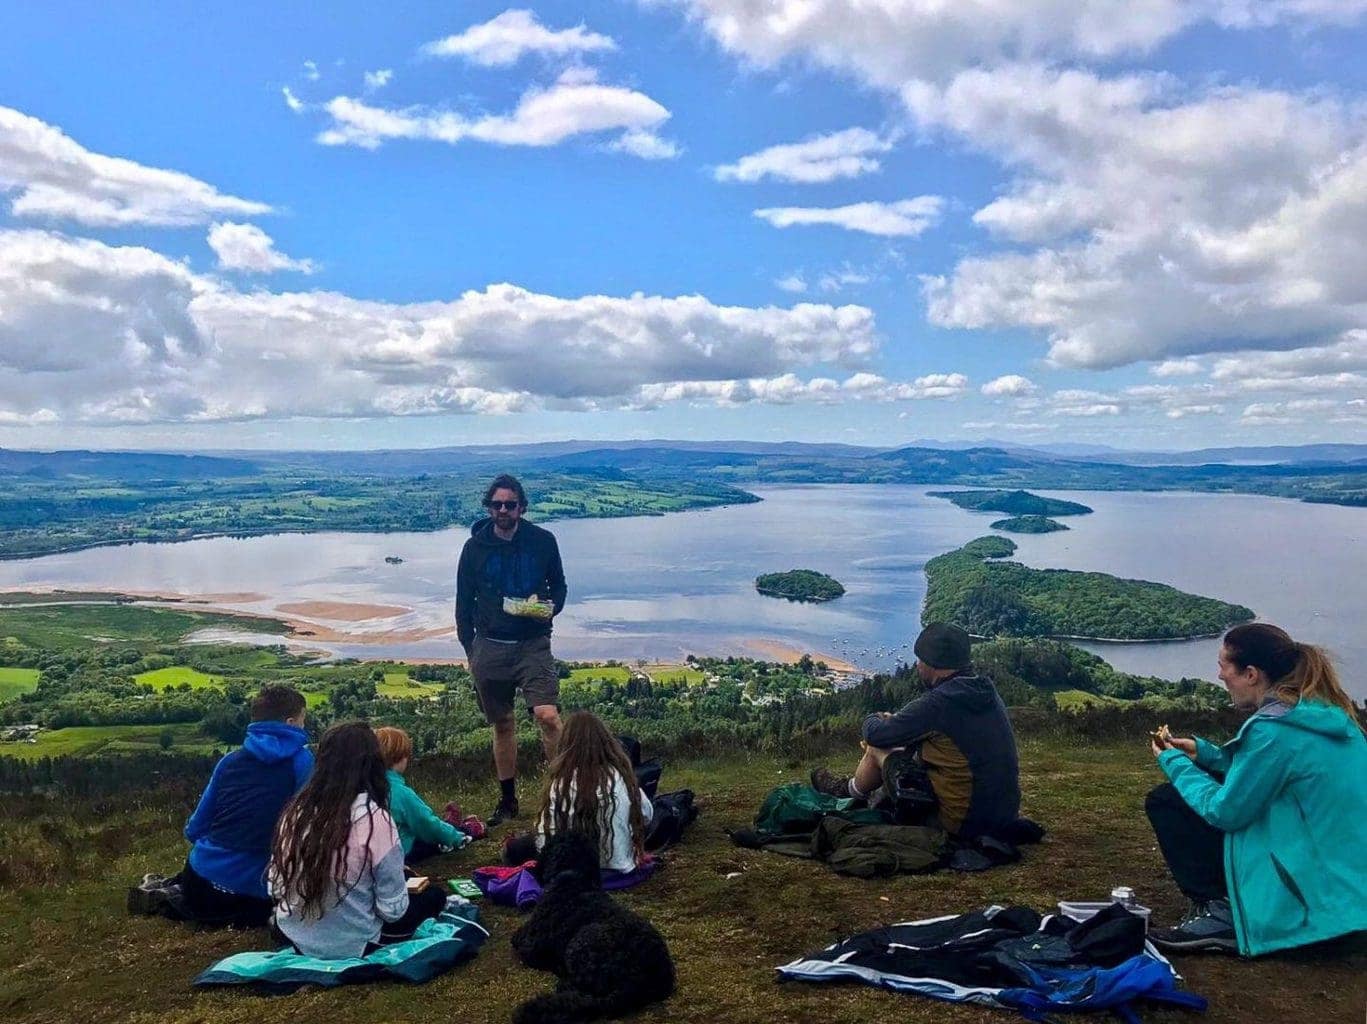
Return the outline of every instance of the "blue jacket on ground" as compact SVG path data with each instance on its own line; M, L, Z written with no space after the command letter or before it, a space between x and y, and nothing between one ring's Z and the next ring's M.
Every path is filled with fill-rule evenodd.
M1344 710L1324 702L1303 699L1288 710L1274 703L1248 719L1234 739L1221 748L1198 738L1195 762L1175 748L1164 751L1157 760L1180 795L1203 820L1223 831L1226 878L1240 952L1248 956L1308 944L1367 929L1367 788L1367 738Z
M286 803L302 787L313 769L313 755L307 748L307 735L302 728L277 721L252 722L242 747L224 756L217 764L198 805L185 827L185 836L193 845L188 862L194 871L221 890L268 900L265 876L275 825Z

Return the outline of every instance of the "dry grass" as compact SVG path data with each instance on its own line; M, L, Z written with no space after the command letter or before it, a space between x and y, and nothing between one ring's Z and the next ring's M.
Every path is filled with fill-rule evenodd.
M1132 884L1164 921L1180 910L1180 898L1167 879L1142 813L1143 794L1160 779L1142 748L1068 746L1031 741L1022 749L1028 813L1051 827L1051 837L1018 865L978 875L935 874L869 882L838 877L819 865L733 847L723 829L746 823L769 786L801 776L806 766L766 756L672 764L666 769L666 788L693 787L705 809L698 825L655 880L623 898L661 927L679 964L679 994L639 1021L724 1022L967 1022L1012 1020L1012 1015L853 986L776 983L772 967L844 935L880 924L1015 900L1044 908L1060 898L1099 898L1115 884ZM157 920L127 918L123 911L124 888L145 870L173 870L185 851L177 831L180 809L147 807L98 861L80 857L63 885L25 885L0 893L0 1019L11 1021L249 1024L321 1020L334 1024L449 1020L472 1024L507 1020L515 1003L548 987L548 976L515 965L507 941L520 915L490 907L483 919L494 935L476 959L423 987L388 983L270 998L239 991L199 992L189 988L194 975L223 955L264 945L263 933L199 932ZM1212 1000L1206 1021L1361 1021L1367 996L1367 954L1340 950L1250 963L1228 958L1188 957L1177 961L1190 988ZM457 876L496 858L496 845L484 841L435 863L433 874ZM442 791L423 786L434 803L453 797L479 810L492 796L490 783L453 780ZM1178 1011L1146 1011L1148 1021L1195 1020ZM0 842L15 837L14 826L0 823ZM23 825L30 838L40 823Z

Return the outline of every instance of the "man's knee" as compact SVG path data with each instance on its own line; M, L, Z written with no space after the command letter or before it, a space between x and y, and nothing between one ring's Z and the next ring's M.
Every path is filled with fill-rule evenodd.
M515 734L516 730L516 723L515 714L511 711L504 715L501 715L493 720L491 724L496 736L510 736Z
M543 732L557 732L561 727L561 720L558 707L554 705L539 705L532 709L534 718Z

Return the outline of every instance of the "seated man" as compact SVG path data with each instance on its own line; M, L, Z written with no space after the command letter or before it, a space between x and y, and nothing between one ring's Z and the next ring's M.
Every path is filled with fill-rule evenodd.
M251 705L252 720L242 747L221 758L184 832L193 845L183 871L171 882L179 883L183 916L202 923L246 927L263 926L268 922L273 905L267 891L265 875L276 824L282 810L309 777L314 763L304 728L306 701L301 693L290 686L276 685L264 687Z
M887 761L888 791L907 768L922 768L937 807L939 822L946 831L965 840L993 833L1018 819L1020 798L1017 749L1004 704L991 681L972 672L970 635L955 625L936 623L926 626L914 644L917 673L931 690L894 713L872 713L863 724L864 755L853 777L838 776L822 766L812 771L812 787L831 795L869 800L884 782Z

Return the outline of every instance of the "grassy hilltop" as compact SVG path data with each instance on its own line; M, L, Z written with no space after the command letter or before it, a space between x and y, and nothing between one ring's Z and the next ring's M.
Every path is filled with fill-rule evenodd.
M871 1020L966 1022L1010 1021L1008 1014L853 986L776 983L773 967L847 934L884 923L966 910L992 902L1017 901L1044 909L1060 898L1101 898L1116 884L1130 884L1164 921L1181 911L1142 813L1143 794L1160 779L1140 732L1134 740L1086 745L1065 737L1026 740L1021 747L1025 812L1049 826L1051 836L1017 865L969 876L945 873L870 881L842 878L816 864L733 847L722 829L747 823L770 786L800 777L817 760L847 757L852 739L808 741L787 754L744 754L666 759L665 788L693 787L703 808L701 819L654 880L621 898L660 927L678 963L679 991L668 1004L634 1018L643 1022L770 1024L776 1020L858 1024ZM198 972L223 955L269 945L263 932L205 932L124 914L124 888L145 871L175 869L185 852L179 830L197 792L197 779L183 779L166 789L83 801L16 800L0 826L0 1012L7 1021L152 1024L269 1024L322 1019L334 1024L452 1020L477 1024L507 1021L516 1002L549 988L549 976L517 966L507 942L521 915L491 906L483 914L492 936L476 959L423 987L387 983L269 998L238 991L201 993L188 987ZM1204 1019L1173 1011L1144 1013L1148 1022L1349 1021L1358 1019L1367 990L1367 952L1350 947L1319 954L1278 957L1255 964L1219 957L1183 957L1175 961L1189 988L1212 1000ZM414 783L430 802L455 798L472 809L486 810L492 794L482 758L419 763ZM434 862L432 875L455 878L497 858L497 841L485 841ZM535 783L523 780L529 804Z

